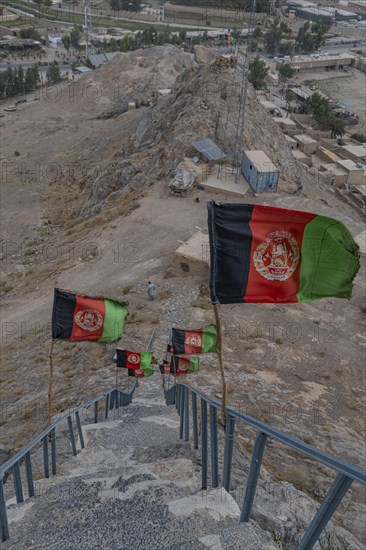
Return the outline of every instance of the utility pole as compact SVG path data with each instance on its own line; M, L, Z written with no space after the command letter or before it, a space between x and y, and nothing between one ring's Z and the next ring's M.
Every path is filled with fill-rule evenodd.
M85 47L85 54L86 60L88 59L89 55L89 28L91 28L91 16L90 11L89 0L83 0L84 21L84 25Z
M241 88L240 92L239 109L236 131L235 141L234 162L235 177L236 183L239 179L241 168L242 144L244 132L244 123L247 95L249 76L249 66L251 54L253 37L253 33L255 24L256 0L252 0L252 5L248 25L246 51Z

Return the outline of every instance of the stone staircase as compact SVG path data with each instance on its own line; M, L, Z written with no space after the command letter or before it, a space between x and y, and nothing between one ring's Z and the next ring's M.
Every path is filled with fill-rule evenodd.
M199 453L192 448L190 443L179 440L179 418L174 407L167 407L164 402L160 377L142 380L131 405L118 411L119 419L83 426L85 448L76 455L61 462L57 477L36 481L36 495L22 504L9 506L10 540L3 544L3 549L72 550L106 549L111 550L165 550L212 549L275 550L270 535L260 530L256 524L239 524L239 508L232 496L222 489L202 491L200 487Z

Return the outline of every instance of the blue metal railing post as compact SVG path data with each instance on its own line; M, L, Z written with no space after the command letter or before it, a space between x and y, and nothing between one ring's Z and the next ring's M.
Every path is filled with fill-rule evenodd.
M112 409L113 411L114 407L115 391L113 390L110 395L110 402L109 407L111 411Z
M20 470L19 461L12 466L13 478L14 487L16 498L16 502L19 503L24 502L24 498L23 494L21 478L20 474Z
M193 390L192 392L192 414L193 434L193 440L194 448L198 450L198 428L197 407L197 397Z
M189 389L185 387L184 402L185 400L184 407L185 412L184 419L184 439L185 441L189 441Z
M76 411L75 415L76 419L77 428L80 444L81 449L83 449L85 446L84 441L81 424L80 418L79 411Z
M179 413L180 415L180 439L183 439L184 416L185 392L186 388L184 387L181 388L180 403Z
M319 538L326 525L330 519L352 483L353 480L342 474L339 473L331 488L319 508L306 532L296 550L311 550Z
M210 427L211 459L211 482L212 488L218 487L218 443L217 420L217 408L210 404Z
M207 430L207 402L201 398L201 450L202 472L202 488L207 490L207 435L208 437Z
M94 404L94 423L98 423L98 402L97 400Z
M25 455L25 463L26 477L28 489L28 492L29 498L33 497L35 493L34 491L34 487L32 469L30 452L28 451Z
M225 444L224 453L223 476L223 486L226 491L230 492L230 485L231 473L233 450L234 435L235 425L235 419L228 413L227 420L225 430Z
M47 434L43 439L42 444L43 442L43 458L44 472L44 476L45 478L49 478L49 465L48 446L48 440L49 434Z
M248 476L243 506L241 513L240 522L249 522L250 517L255 495L257 483L260 471L261 464L264 452L267 436L265 433L259 432L255 442Z
M174 384L174 387L173 385L171 389L172 395L172 399L171 403L172 405L176 403L176 396L177 388Z
M179 415L180 407L180 397L182 389L182 386L177 386L176 401L176 409L178 412Z
M55 428L53 428L50 433L51 437L51 463L52 475L56 475L57 472L56 467L56 432Z
M9 530L8 526L7 513L5 499L3 485L3 479L0 479L0 518L1 542L4 542L9 539Z
M73 455L75 455L77 454L75 441L73 429L71 416L68 416L67 418L69 434L72 448Z
M109 403L110 395L108 394L105 399L106 399L105 404L105 418L107 421L108 417L109 407Z

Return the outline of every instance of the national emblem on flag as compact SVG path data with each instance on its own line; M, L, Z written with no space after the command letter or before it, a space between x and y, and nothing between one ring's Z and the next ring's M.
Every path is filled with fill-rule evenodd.
M211 201L208 205L208 222L210 245L210 279L211 299L213 303L240 303L244 302L281 303L305 302L327 297L350 298L353 281L360 267L358 246L345 226L335 219L310 213L267 206L247 204L216 204Z
M154 359L152 352L138 352L126 350L117 349L117 367L124 368L131 370L140 370L153 369L153 365Z
M93 297L62 290L54 288L54 299L52 319L52 338L57 338L75 341L96 341L104 343L116 341L120 338L124 330L125 322L128 311L127 306L129 302L123 302L111 297L103 297L99 296Z
M169 352L176 355L183 354L197 354L213 352L217 352L217 333L215 325L212 324L200 329L185 330L173 328L172 331L172 343L168 347Z
M190 374L199 371L199 357L180 357L173 355L171 356L170 367L172 373L179 374Z

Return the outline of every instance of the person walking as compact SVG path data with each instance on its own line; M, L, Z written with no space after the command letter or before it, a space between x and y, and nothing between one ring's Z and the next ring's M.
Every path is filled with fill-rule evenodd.
M147 291L149 299L150 300L154 300L156 288L154 284L150 281L148 281Z

